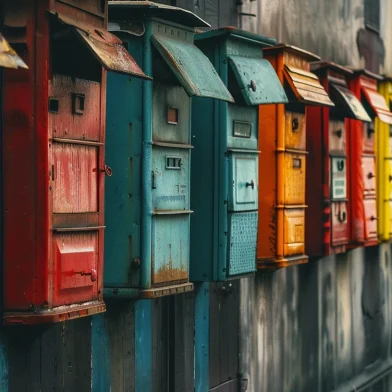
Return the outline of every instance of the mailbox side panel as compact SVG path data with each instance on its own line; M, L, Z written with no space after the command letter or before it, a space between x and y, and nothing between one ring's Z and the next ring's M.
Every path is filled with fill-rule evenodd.
M106 191L105 200L105 221L106 225L105 236L105 262L104 284L106 289L117 288L138 287L139 283L140 266L136 260L140 260L140 198L142 131L142 113L143 97L142 90L143 80L113 73L109 73L107 83L106 152L106 164L112 168L112 177L106 179L105 186ZM142 64L142 42L138 42L138 38L129 39L129 35L120 37L125 43L138 64Z
M306 204L308 207L305 220L306 227L305 236L306 253L310 256L322 256L324 249L323 242L329 234L329 226L327 218L327 213L329 216L329 207L323 203L323 187L328 185L328 178L324 179L324 165L329 163L328 152L325 158L324 135L324 130L323 126L325 122L323 120L325 116L329 117L327 108L317 107L308 107L306 112L307 130L307 136L306 145L309 153L307 161L307 175L309 180L306 183Z

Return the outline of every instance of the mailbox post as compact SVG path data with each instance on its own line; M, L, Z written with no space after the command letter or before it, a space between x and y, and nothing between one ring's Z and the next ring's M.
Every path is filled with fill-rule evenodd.
M191 207L195 211L191 221L191 281L224 281L228 279L238 278L255 271L256 246L258 215L258 191L264 192L264 178L258 175L259 148L258 143L258 105L281 103L287 102L287 98L276 74L270 63L264 59L262 49L274 45L275 40L230 27L226 27L196 35L196 44L211 60L223 81L235 99L235 103L217 102L210 100L195 99L193 104L192 141L196 148L192 155L192 192Z
M392 130L390 118L382 118L378 117L375 119L376 141L377 181L377 216L379 217L378 224L378 237L380 241L390 241L392 237ZM388 108L390 111L392 100L392 77L384 77L378 84L379 93L384 97Z
M264 49L264 57L268 59L276 71L281 83L285 88L290 103L283 105L259 105L259 143L261 151L259 162L259 174L263 181L263 192L259 192L259 214L257 260L257 268L278 268L307 262L308 257L305 253L305 187L307 151L306 146L306 111L308 105L323 106L334 106L324 88L320 83L316 75L310 72L310 62L320 60L317 56L304 50L288 45L281 45Z
M191 155L193 141L191 137L191 97L204 97L233 102L232 97L208 59L194 44L194 28L209 25L191 12L178 8L150 2L137 2L111 1L109 5L110 26L121 38L149 76L153 77L153 81L131 81L126 77L110 74L108 82L108 95L115 97L108 104L107 127L109 131L106 151L108 164L113 168L113 176L106 183L106 211L107 225L105 249L105 258L110 261L105 270L105 293L110 296L152 298L193 290L193 285L189 282L190 222L192 211L190 207Z
M353 75L350 79L350 88L354 95L362 102L372 121L368 123L355 120L349 120L349 130L347 134L349 151L350 189L351 193L349 197L350 212L349 217L351 225L349 238L351 247L364 246L372 246L378 244L377 223L380 217L377 213L376 200L376 176L380 175L376 172L375 138L375 118L388 124L392 124L392 116L383 96L378 93L376 84L384 78L365 70L355 70Z
M3 73L4 104L2 160L3 178L3 254L4 320L6 324L30 324L61 321L105 311L103 288L104 176L111 173L104 160L105 122L106 69L139 77L146 77L122 45L120 40L107 32L107 2L99 0L86 2L74 0L6 0L3 5L3 32L29 65L29 69L20 71L8 70Z
M307 108L307 147L309 154L307 162L307 177L312 180L306 182L306 203L308 207L305 222L307 228L305 238L306 255L318 257L345 252L348 241L348 204L347 139L346 119L353 119L365 122L372 122L361 103L348 88L347 79L354 73L349 69L330 62L320 61L311 64L311 70L318 76L321 83L336 107L318 107L312 106Z

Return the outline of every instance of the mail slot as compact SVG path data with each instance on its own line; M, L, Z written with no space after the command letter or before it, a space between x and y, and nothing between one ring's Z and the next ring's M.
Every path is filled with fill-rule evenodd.
M392 237L392 211L391 209L392 201L392 127L390 117L386 111L391 108L392 96L392 78L386 77L378 82L378 86L379 92L386 101L386 109L384 105L383 116L375 118L376 142L377 180L377 214L379 218L377 222L378 230L378 237L380 241L389 241Z
M195 149L192 153L191 200L191 209L195 211L191 221L191 280L196 281L223 281L237 278L254 273L256 269L256 251L259 193L263 188L264 179L259 176L258 117L258 105L286 102L287 98L277 76L270 63L263 58L262 48L273 45L274 40L231 27L227 27L196 35L196 44L210 59L235 100L235 103L217 102L197 98L193 100L192 111L192 139ZM270 128L265 128L264 132L270 132Z
M11 0L4 3L4 32L11 43L29 66L29 70L5 72L3 77L4 99L2 166L3 170L3 207L4 265L3 274L4 296L4 320L6 324L31 324L62 321L105 311L103 295L104 176L111 173L104 160L105 132L105 118L106 70L119 72L138 77L146 77L122 45L121 41L106 30L106 3L100 0L84 3L72 1L25 1L24 7L15 7Z
M311 225L307 230L307 219L305 190L308 182L315 188L315 192L319 191L315 185L317 178L308 175L309 166L313 165L313 161L309 159L307 148L312 148L307 141L307 134L309 130L307 113L310 106L333 106L331 100L315 74L310 71L310 62L319 59L316 55L295 47L284 44L264 49L264 54L276 71L280 81L286 92L288 99L288 104L269 105L259 106L259 144L261 152L259 160L259 175L263 182L262 192L259 193L259 212L257 258L257 267L261 269L266 268L279 268L308 262L308 257L305 252L307 231L315 231ZM321 204L316 215L323 209Z
M356 70L350 79L350 89L363 104L371 120L365 123L353 120L349 122L350 126L348 134L350 162L350 207L349 211L351 228L349 238L351 247L362 246L371 246L377 244L379 240L388 240L390 236L389 195L389 165L388 161L389 153L389 128L392 123L392 115L384 98L377 90L377 85L383 78L366 70Z
M191 113L191 97L200 97L219 106L219 100L233 102L233 98L208 59L194 44L195 27L205 27L209 25L194 14L182 9L149 2L111 2L109 6L109 27L124 43L137 62L143 63L145 73L153 79L146 81L130 79L126 76L111 74L108 78L108 96L113 98L107 104L107 130L106 160L113 171L113 175L106 183L106 216L105 259L110 261L105 270L105 295L118 298L125 297L152 298L185 292L194 289L189 280L190 246L190 222L193 215L191 192L191 153L201 148L204 161L209 159L204 153L206 146L195 145L191 133L191 117L208 115ZM253 202L251 193L256 191L242 184L237 190L233 188L232 203L241 207ZM242 171L248 161L238 159L237 155L233 159L233 176L245 181ZM243 124L236 124L234 132L240 133L242 140L247 140L248 131L245 116ZM211 130L201 128L200 133L213 134ZM208 192L204 182L198 192ZM213 166L201 173L207 177Z
M308 209L306 220L307 227L312 229L306 231L306 251L309 256L318 257L345 252L348 245L351 216L349 210L351 199L349 165L351 161L348 145L350 138L348 124L349 119L354 119L365 127L370 119L365 109L359 100L349 89L348 80L353 74L351 70L331 62L321 61L312 63L311 69L319 78L321 83L325 88L335 107L309 107L307 113L308 126L307 141L309 152L307 171L309 180L306 189L306 202ZM361 175L366 183L369 192L374 192L375 179L373 155L369 155L363 162ZM372 153L373 134L369 134L368 141L363 144L363 154Z

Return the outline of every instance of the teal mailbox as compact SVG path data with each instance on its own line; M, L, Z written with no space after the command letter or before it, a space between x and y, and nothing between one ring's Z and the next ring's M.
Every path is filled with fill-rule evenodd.
M191 209L195 211L191 220L191 263L190 268L192 281L223 281L244 276L255 271L257 229L258 221L258 155L263 146L258 146L258 105L281 103L287 102L287 98L280 82L272 66L263 56L262 47L275 45L275 40L229 27L197 34L194 42L213 63L221 78L234 98L236 103L231 103L197 99L193 99L192 134L192 143L196 149L192 152L191 194ZM259 186L262 190L262 178Z
M192 290L193 286L189 281L190 235L190 221L192 212L190 207L191 141L191 96L205 97L233 102L233 98L209 60L194 44L194 27L207 27L208 24L191 12L178 8L145 1L109 1L109 29L117 35L144 71L153 80L143 81L123 75L109 74L107 84L107 130L106 161L113 174L106 183L105 215L106 219L105 246L105 296L152 298Z

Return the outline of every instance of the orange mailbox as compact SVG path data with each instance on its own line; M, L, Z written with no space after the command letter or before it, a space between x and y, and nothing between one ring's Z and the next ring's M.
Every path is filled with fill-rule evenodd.
M306 105L313 105L334 106L326 92L315 75L310 72L310 62L319 60L318 56L296 47L285 45L281 45L264 49L264 57L269 60L275 69L289 100L289 104L267 105L259 106L259 148L261 152L259 160L259 176L262 186L259 195L259 215L257 257L257 268L271 268L284 267L307 262L308 258L305 254L305 201L306 149Z
M349 200L349 220L351 224L349 230L350 247L363 246L370 246L378 244L377 225L376 192L376 167L375 144L375 118L377 117L382 121L388 123L392 123L392 116L383 96L378 93L377 88L377 83L384 79L380 76L372 73L366 70L355 70L350 82L350 88L356 97L361 101L371 118L372 122L367 123L356 120L349 120L349 130L347 135L349 151L349 171L350 175Z
M347 137L346 118L351 118L367 122L371 121L364 107L348 88L346 78L352 76L353 71L333 63L324 61L311 63L311 70L316 73L321 83L328 93L336 107L309 107L307 111L307 146L309 153L307 164L307 175L310 180L306 183L306 199L308 207L306 218L306 253L310 256L321 256L345 252L348 241L348 213L347 209L348 197L347 146L346 141Z

